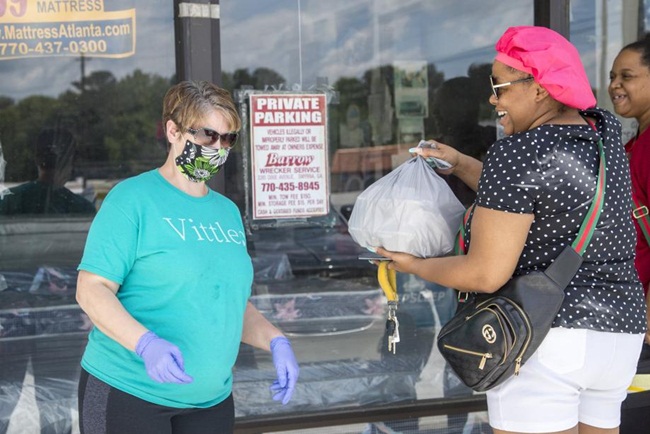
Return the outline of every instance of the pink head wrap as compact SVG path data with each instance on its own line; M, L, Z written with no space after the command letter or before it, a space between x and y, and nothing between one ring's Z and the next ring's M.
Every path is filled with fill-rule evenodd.
M558 33L548 28L535 26L509 27L495 45L497 55L494 59L518 70L531 74L534 78L554 99L571 107L583 110L596 105L596 101L577 49L566 39Z

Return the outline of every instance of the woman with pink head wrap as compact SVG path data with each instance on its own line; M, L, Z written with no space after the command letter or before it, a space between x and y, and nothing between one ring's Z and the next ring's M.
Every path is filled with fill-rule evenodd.
M564 300L551 329L539 348L521 368L519 373L487 392L489 420L495 433L618 434L621 404L634 374L646 327L643 291L634 267L635 229L629 217L630 181L626 158L620 143L622 127L614 115L598 107L577 49L562 35L545 27L519 26L507 29L497 43L490 81L492 92L490 99L506 136L491 146L483 163L442 143L430 148L416 148L419 155L447 160L453 166L440 172L455 175L477 192L477 199L465 228L469 247L466 255L435 258L422 258L378 248L377 253L390 258L389 268L416 275L430 281L466 292L494 293L512 277L546 269L566 246L573 242L595 194L600 159L598 142L602 140L606 170L604 207L581 266L565 290Z

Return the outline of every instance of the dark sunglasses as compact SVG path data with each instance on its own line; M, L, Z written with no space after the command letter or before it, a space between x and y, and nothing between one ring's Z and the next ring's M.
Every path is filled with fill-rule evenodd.
M499 84L494 84L494 80L492 76L489 77L493 94L497 100L499 97L499 88L500 88L527 81L532 80L535 78L533 77L528 77L508 82Z
M228 147L234 146L238 137L238 133L233 133L233 132L221 134L214 130L207 128L200 128L196 129L192 128L187 128L188 132L193 135L197 143L202 146L211 146L220 141L221 146Z

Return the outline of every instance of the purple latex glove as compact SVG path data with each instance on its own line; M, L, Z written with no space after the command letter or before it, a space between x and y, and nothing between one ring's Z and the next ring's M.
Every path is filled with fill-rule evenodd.
M273 339L270 344L272 354L273 362L275 366L277 375L277 380L273 382L270 388L273 393L273 400L277 401L281 400L282 404L286 405L290 400L295 388L299 374L299 367L297 362L289 340L285 337L281 336Z
M185 384L193 382L193 378L185 373L183 357L179 348L167 341L159 337L154 332L150 331L142 336L138 341L135 351L144 361L147 373L152 379L160 383L172 383Z

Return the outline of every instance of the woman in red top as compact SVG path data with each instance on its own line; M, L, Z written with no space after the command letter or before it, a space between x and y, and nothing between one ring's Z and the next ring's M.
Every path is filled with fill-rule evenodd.
M623 117L636 119L638 126L637 134L624 146L629 159L633 193L637 201L646 206L650 206L650 127L650 70L650 33L645 38L627 45L620 51L613 64L610 74L609 94L617 114ZM646 296L646 302L648 302L648 290L650 286L650 250L649 241L641 227L643 214L647 214L647 210L637 210L635 221L637 237L635 266L642 282ZM650 332L646 333L646 343L650 344Z

